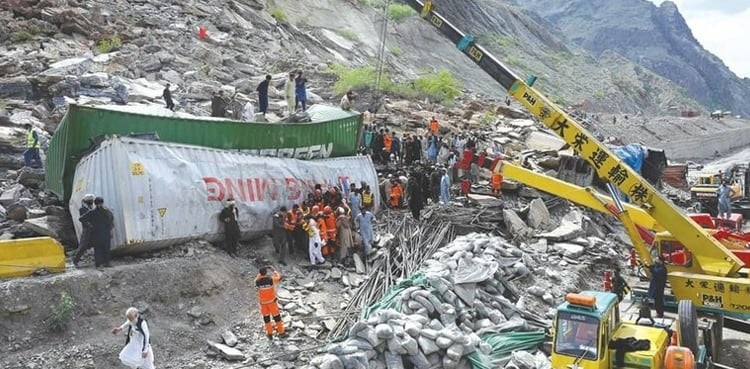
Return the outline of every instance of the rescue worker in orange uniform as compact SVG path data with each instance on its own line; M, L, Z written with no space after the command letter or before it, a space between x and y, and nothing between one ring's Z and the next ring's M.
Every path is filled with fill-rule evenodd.
M384 144L382 156L383 160L382 161L386 164L389 160L390 156L392 147L393 139L388 129L386 129L383 139Z
M286 337L285 329L281 318L276 295L276 286L280 281L282 277L273 267L269 267L273 273L270 277L268 274L268 267L262 267L255 279L255 284L258 290L258 299L260 306L260 311L263 318L265 331L268 338L273 340L274 325L271 321L272 318L275 323L276 331L279 337Z
M403 189L399 181L395 179L391 179L392 185L390 195L390 207L397 209L401 207L401 200L403 196Z
M492 192L494 196L499 197L501 194L501 190L502 186L503 176L501 173L497 172L493 172L491 179L491 184Z
M436 118L433 116L429 124L429 130L433 135L438 136L439 136L439 124Z
M321 253L326 256L326 246L329 241L328 238L328 234L325 219L326 217L322 211L316 211L318 212L313 212L315 217L316 222L318 225L321 241L323 242L323 246L321 248ZM314 210L317 210L316 207L314 207Z
M324 206L324 213L325 231L327 235L327 242L322 251L323 256L331 256L335 255L335 248L337 244L337 230L336 221L337 217L333 212L331 206Z

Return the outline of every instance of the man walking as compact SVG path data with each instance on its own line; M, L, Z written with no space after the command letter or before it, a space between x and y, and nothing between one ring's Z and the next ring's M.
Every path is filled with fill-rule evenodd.
M78 219L83 223L89 223L91 228L91 241L94 247L95 265L97 267L103 266L109 268L111 259L110 250L113 228L113 213L104 207L104 201L102 197L96 197L94 201L95 208L89 211Z
M40 154L40 142L38 133L31 124L27 123L23 125L27 131L26 138L26 149L23 154L24 158L25 166L35 168L41 168L42 164Z
M154 369L154 357L152 348L150 344L150 331L146 320L136 308L131 307L126 310L126 321L120 326L112 329L113 334L119 334L123 329L127 328L126 339L126 344L119 354L120 359L123 364L133 369Z
M264 322L264 326L267 338L273 340L274 326L271 322L271 318L275 323L276 331L279 337L286 337L285 329L281 318L276 295L276 286L280 281L282 277L279 272L272 267L262 267L255 279L255 284L258 290L258 299L260 306L260 311ZM268 268L270 268L273 274L268 276Z
M74 254L73 259L74 266L77 266L82 256L91 246L92 224L88 222L81 222L82 227L80 240L79 241L79 245ZM95 195L91 194L87 194L83 196L81 206L79 210L79 219L85 215L85 214L94 209L94 205Z
M272 78L270 74L265 76L265 79L261 82L259 84L256 89L258 93L258 97L259 111L265 119L266 113L268 109L269 104L268 97L268 93L269 85Z
M374 238L373 228L373 224L376 220L369 207L365 207L362 213L359 214L356 218L356 223L359 229L359 232L362 239L363 249L363 260L367 261L367 257L371 252L371 248Z
M223 118L226 117L227 100L224 96L224 92L225 91L221 90L213 95L211 103L211 112L212 110L211 117L219 117Z
M413 216L415 220L420 220L420 213L424 205L422 190L422 185L421 181L417 172L413 172L408 180L407 187L409 196L408 200L408 204Z
M172 99L170 88L170 83L167 83L164 90L163 91L163 98L166 104L166 108L170 110L174 111L174 103Z
M229 198L226 203L226 207L221 212L219 216L220 221L224 224L225 236L225 249L230 256L237 256L237 250L241 232L238 223L238 210L235 206L235 202L233 198Z

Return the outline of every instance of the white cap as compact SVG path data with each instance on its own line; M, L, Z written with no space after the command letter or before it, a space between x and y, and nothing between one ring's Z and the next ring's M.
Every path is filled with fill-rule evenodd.
M96 196L93 194L88 193L90 194L86 194L82 197L82 201L94 201L94 200Z

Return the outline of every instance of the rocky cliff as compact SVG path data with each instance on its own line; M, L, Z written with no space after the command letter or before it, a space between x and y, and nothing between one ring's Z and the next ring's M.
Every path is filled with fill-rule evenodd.
M646 0L527 0L516 2L519 6L536 13L558 29L560 33L598 57L608 52L616 52L636 64L672 81L683 88L687 96L695 99L710 110L721 109L744 115L750 114L750 79L740 79L717 57L702 47L695 38L675 4L669 0L657 6Z

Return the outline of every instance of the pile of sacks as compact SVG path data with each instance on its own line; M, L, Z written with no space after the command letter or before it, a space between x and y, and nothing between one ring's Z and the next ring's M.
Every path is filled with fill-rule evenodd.
M535 351L537 345L544 340L544 329L549 326L550 321L523 310L523 302L509 288L507 279L529 273L524 264L521 250L507 243L504 239L483 234L471 234L460 237L434 254L418 274L398 284L377 304L366 309L361 320L352 326L346 339L328 346L325 354L311 359L309 368L327 369L374 368L400 369L405 367L421 369L434 368L470 368L501 367L530 369L549 368L549 362L543 354L532 355L521 350ZM523 334L528 331L530 338L505 340L502 345L497 338L506 335Z

